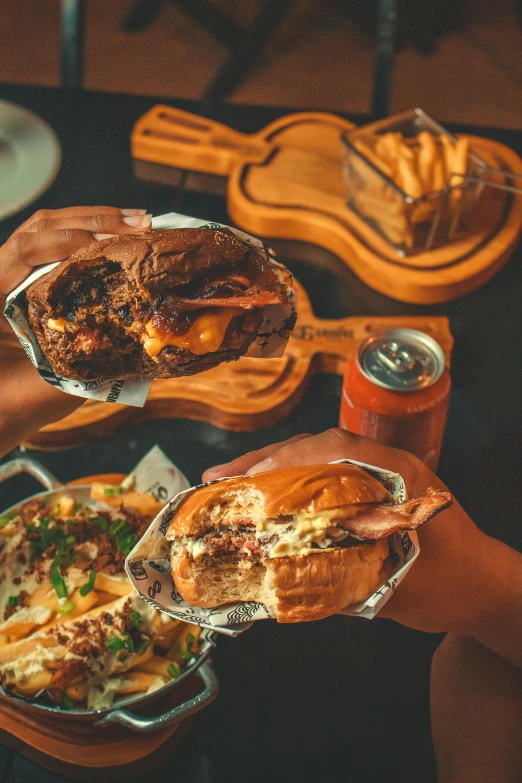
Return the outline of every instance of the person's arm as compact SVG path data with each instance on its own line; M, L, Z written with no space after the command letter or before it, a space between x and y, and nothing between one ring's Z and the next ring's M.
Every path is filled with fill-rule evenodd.
M30 274L36 266L65 259L78 249L91 243L95 238L144 230L150 227L150 217L142 210L122 210L110 207L76 207L68 209L38 212L18 228L0 249L0 458L12 449L25 437L45 425L63 418L80 405L85 400L64 393L42 380L23 350L3 314L6 296Z
M420 554L416 563L379 614L413 628L430 632L452 632L470 636L517 667L522 668L522 555L480 531L456 500L453 505L419 530ZM229 475L249 474L291 465L314 464L349 458L398 472L402 475L411 496L419 494L430 486L447 489L441 481L419 460L411 454L384 446L342 430L334 429L317 436L304 435L245 455L228 464L207 471L203 478L209 480Z
M476 783L480 781L493 781L497 783L519 783L522 779L522 749L519 741L522 731L522 674L504 660L469 637L448 634L434 654L431 668L430 707L433 742L437 760L437 783Z

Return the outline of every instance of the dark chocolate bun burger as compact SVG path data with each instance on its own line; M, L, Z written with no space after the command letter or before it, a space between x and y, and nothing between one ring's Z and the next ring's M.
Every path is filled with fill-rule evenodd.
M139 233L116 237L94 243L76 253L31 285L26 292L29 322L42 350L57 374L70 378L87 381L136 375L163 378L194 374L243 356L257 336L266 306L288 304L287 288L265 258L226 229L187 228ZM296 317L288 319L288 332L293 326Z
M338 612L350 604L365 600L387 581L390 567L389 537L395 532L416 529L452 503L450 493L431 488L421 495L396 504L385 487L362 468L349 464L323 464L279 469L246 477L228 479L205 486L188 495L171 520L166 538L172 542L171 560L174 582L183 599L194 606L213 608L227 603L255 601L266 605L278 622L286 623L317 620Z

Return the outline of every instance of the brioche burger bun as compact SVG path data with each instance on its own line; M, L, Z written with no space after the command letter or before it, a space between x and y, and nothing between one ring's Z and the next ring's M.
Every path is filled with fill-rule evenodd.
M319 620L336 613L350 604L365 600L385 583L391 571L389 537L397 531L415 529L452 503L450 493L429 488L422 496L396 504L383 484L360 467L350 464L331 463L278 469L250 476L222 480L196 490L185 499L170 522L166 537L171 543L171 563L174 582L183 599L193 606L211 608L234 602L256 601L265 605L278 622L285 623Z

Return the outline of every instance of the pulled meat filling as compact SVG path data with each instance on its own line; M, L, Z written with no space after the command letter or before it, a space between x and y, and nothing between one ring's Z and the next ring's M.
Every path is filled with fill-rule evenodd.
M195 321L204 312L211 313L232 307L244 310L240 318L234 319L231 329L240 330L244 319L251 310L283 302L284 296L275 290L277 283L272 275L250 261L240 274L225 268L211 270L187 283L161 293L150 302L144 300L137 288L117 263L109 262L93 266L87 275L67 278L66 285L54 304L54 323L64 321L59 331L55 325L53 330L74 336L74 346L79 352L90 353L110 347L114 342L127 343L131 350L145 330L145 326L150 320L159 335L183 336L188 333Z

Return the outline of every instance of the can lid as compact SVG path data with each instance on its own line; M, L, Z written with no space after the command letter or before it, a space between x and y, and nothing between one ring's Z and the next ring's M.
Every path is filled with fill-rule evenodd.
M406 328L398 328L375 334L371 336L360 345L357 356L358 365L364 376L377 385L392 391L411 391L423 389L435 383L441 376L445 367L445 356L439 344L431 337L423 332Z

